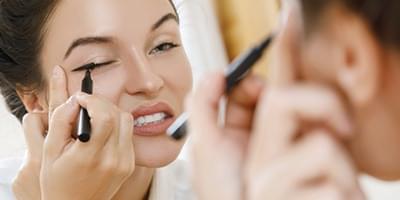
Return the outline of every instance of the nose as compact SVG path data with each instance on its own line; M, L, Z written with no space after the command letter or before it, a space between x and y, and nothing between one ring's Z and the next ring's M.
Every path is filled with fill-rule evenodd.
M148 61L145 55L141 55L138 51L133 50L131 55L129 61L126 66L126 74L125 89L128 94L133 95L142 95L148 97L154 97L158 95L164 86L164 81L161 75L156 73L156 71L152 69L151 65Z

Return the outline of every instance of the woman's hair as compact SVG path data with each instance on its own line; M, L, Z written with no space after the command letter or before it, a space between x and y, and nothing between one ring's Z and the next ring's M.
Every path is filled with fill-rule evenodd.
M21 121L27 111L23 103L19 97L18 93L22 94L33 93L37 92L45 88L45 80L42 75L40 57L40 53L42 49L44 37L46 33L46 23L55 9L59 0L0 0L0 89L10 112ZM172 0L168 0L172 5L175 12L177 12Z
M331 5L335 3L343 6L350 11L362 17L382 44L387 47L396 49L400 49L400 0L301 0L304 18L307 31L312 31L322 20L324 11Z

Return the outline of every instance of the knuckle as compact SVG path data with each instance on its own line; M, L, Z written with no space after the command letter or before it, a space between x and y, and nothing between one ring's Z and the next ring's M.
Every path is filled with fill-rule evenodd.
M89 159L76 159L76 161L75 161L77 166L79 167L77 168L89 170L96 166L95 164L96 163Z
M118 172L122 177L126 177L130 176L133 172L134 168L131 164L122 164L119 168Z
M133 117L130 113L124 112L122 112L121 115L121 121L128 122L132 122L133 121Z
M337 145L331 137L325 134L316 134L315 137L315 141L314 139L315 144L317 144L319 151L316 152L319 154L318 157L319 158L321 163L325 164L329 164L336 156L338 151L338 147Z
M54 110L52 114L51 119L52 122L57 121L57 122L59 121L63 121L64 112L65 112L63 108L65 104L61 104L61 105L54 109Z
M114 118L113 118L111 113L99 113L98 115L93 117L95 122L96 120L97 122L98 123L103 125L101 126L108 127L112 127L114 123Z
M20 181L18 174L17 176L12 183L11 188L14 194L18 194L22 189L21 189L23 181Z
M102 173L110 175L111 174L113 174L118 171L117 169L118 165L114 158L110 158L106 159L101 163L99 168Z
M321 196L325 196L327 199L328 200L345 200L343 193L337 188L333 186L328 186L324 188L324 192L322 193L325 193Z

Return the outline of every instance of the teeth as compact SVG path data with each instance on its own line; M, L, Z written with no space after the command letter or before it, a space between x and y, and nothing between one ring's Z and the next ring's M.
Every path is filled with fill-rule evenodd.
M134 121L134 125L138 127L140 127L149 124L159 123L163 121L164 121L167 116L165 113L161 112L162 113L157 113L150 115L142 116L138 118Z

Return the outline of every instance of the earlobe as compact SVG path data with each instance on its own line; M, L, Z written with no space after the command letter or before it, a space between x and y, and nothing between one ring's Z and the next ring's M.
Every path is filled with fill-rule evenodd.
M338 67L337 74L337 80L339 85L344 91L346 95L354 106L363 107L375 98L379 91L381 73L383 62L381 54L382 50L378 42L367 27L362 22L358 22L348 29L347 37L345 36L343 44L342 59L341 66Z
M41 103L37 94L33 93L26 93L19 91L17 93L24 105L26 110L29 112L40 112L44 111L44 109Z

